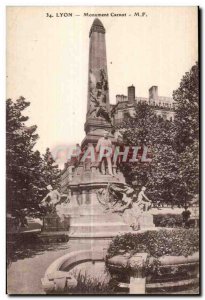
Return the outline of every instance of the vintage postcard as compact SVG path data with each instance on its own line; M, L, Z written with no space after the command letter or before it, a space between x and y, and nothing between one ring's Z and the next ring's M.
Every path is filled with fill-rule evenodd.
M151 295L200 295L200 271L199 130L199 106L198 7L57 7L11 7L7 8L7 65L6 134L7 258L7 293L11 295Z

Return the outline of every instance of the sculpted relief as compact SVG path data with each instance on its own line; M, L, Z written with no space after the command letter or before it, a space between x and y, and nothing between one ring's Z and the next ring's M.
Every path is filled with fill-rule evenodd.
M108 99L107 100L108 94L108 84L106 72L104 69L100 69L99 72L99 79L95 78L97 77L90 69L89 78L89 106L88 115L94 118L101 118L111 123L111 118L110 113L107 107Z
M142 187L141 191L137 195L133 188L126 184L121 184L111 183L113 184L108 184L107 188L102 188L97 191L97 195L98 201L104 206L105 211L119 214L127 224L135 230L139 229L140 220L143 214L146 214L151 207L151 202L145 194L146 187Z
M136 195L135 190L131 187L129 185L125 184L109 183L111 184L108 184L107 188L102 188L97 191L97 196L100 203L104 206L105 210L110 210L113 212L117 212L122 214L127 210L134 209L135 212L140 212L147 211L149 210L151 206L151 202L148 198L144 193L146 189L147 188L143 187L142 188L138 195Z

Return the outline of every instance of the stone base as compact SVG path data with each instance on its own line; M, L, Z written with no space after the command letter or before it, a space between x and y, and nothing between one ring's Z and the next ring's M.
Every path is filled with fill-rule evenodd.
M69 241L69 239L68 232L59 231L57 232L53 231L55 232L41 232L38 236L39 240L43 243L64 243Z
M138 222L139 225L139 229L147 229L155 227L153 220L153 215L148 212L143 212L139 217Z
M78 167L70 186L72 195L70 212L71 218L69 235L70 237L95 238L99 237L106 238L111 238L121 233L128 232L131 230L130 226L126 224L121 216L116 213L111 212L106 208L106 203L102 203L103 199L99 199L99 191L106 190L109 184L115 183L124 185L125 179L121 173L116 174L116 176L107 175L102 175L94 165L90 169L83 165Z
M69 216L64 216L64 218L60 218L58 214L56 213L51 213L53 214L46 215L43 219L43 223L42 232L51 232L64 231L68 231L70 226L70 220Z
M128 225L121 223L113 223L109 222L111 223L106 223L86 224L80 223L82 224L76 224L76 226L71 226L69 233L69 237L72 238L111 238L119 234L121 234L126 233L131 231L131 229Z
M71 217L70 230L70 237L86 237L84 238L101 237L110 238L117 235L121 233L128 232L132 229L123 221L122 217L116 214L108 212L104 212L100 204L95 206L88 206L84 205L80 206L78 210L78 214Z
M71 204L63 205L57 207L57 212L61 220L70 219L69 236L71 238L111 238L121 233L129 232L133 229L125 222L121 216L116 213L112 213L104 209L102 205L98 202L96 198L93 194L88 194L92 197L91 201L78 205L72 206Z

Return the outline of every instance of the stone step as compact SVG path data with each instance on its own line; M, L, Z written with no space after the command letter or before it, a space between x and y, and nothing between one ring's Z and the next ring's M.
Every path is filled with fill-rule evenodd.
M108 224L108 223L105 224L101 223L98 224L81 224L71 225L70 230L69 229L70 234L75 233L82 234L87 233L98 234L104 232L106 232L108 236L109 236L111 232L114 232L116 236L117 233L130 231L130 227L128 225L121 223L115 223L117 224L112 223Z
M110 226L108 227L113 226L113 227L120 226L128 226L128 225L122 222L108 222L102 223L104 222L97 222L85 223L81 222L83 223L72 223L71 226L76 226L74 227L81 226L90 227L88 226L97 227L105 227Z
M97 242L98 237L99 238L108 239L112 239L114 237L119 234L124 234L133 231L126 230L122 230L120 231L112 231L106 232L108 231L102 232L104 231L98 232L81 232L75 231L77 232L72 232L69 234L69 238L71 239L75 239L79 238L83 239L83 238L87 239L91 239L95 238ZM103 241L105 241L104 239Z
M123 222L121 217L120 216L113 214L114 215L106 214L100 215L91 215L77 216L72 218L71 223L77 223L75 222L83 223L87 224L86 223L90 224L94 222L95 224L96 222L98 223L102 222L107 223L107 222L116 223L116 222L121 223Z

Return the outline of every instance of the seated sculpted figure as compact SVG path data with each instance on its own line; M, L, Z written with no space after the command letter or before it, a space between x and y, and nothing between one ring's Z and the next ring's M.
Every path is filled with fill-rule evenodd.
M139 230L140 228L140 222L141 216L143 212L149 210L151 206L151 202L144 193L144 191L147 189L144 187L142 187L142 189L138 195L134 194L132 204L130 209L124 211L123 217L124 221L131 226L133 230ZM136 202L135 200L136 198Z
M142 187L142 188L139 194L138 193L137 203L139 207L141 207L144 211L148 211L151 207L152 202L151 202L145 194L146 187Z
M49 192L43 199L40 204L40 206L45 208L52 212L55 212L56 206L57 205L64 201L68 203L70 201L69 199L69 195L64 194L60 194L57 190L53 190L53 189L51 185L48 185L47 188Z

